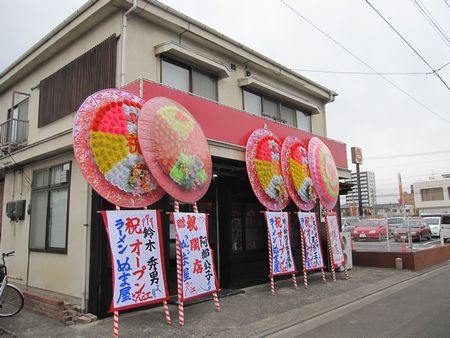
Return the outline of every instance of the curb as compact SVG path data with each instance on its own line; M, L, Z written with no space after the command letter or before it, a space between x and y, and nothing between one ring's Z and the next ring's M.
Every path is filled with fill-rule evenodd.
M425 273L414 273L414 275L400 278L396 276L388 278L373 285L364 286L360 288L330 298L326 298L316 303L306 305L300 308L288 311L282 314L270 317L243 327L238 328L221 332L218 336L224 337L227 336L235 336L258 337L266 336L288 328L292 326L300 324L318 316L323 315L359 300L366 298L372 295L423 275ZM356 290L369 289L363 294L359 296L353 296ZM279 321L281 324L274 326L273 323ZM314 310L318 305L321 309ZM341 298L346 298L343 302Z
M250 324L244 327L238 328L221 333L220 336L237 336L260 337L265 337L278 332L306 322L316 317L324 315L328 313L339 309L357 301L362 300L376 294L394 287L398 285L409 281L432 273L448 267L446 264L430 270L415 273L411 276L402 277L394 276L374 284L362 287L330 298L326 298L316 303L307 305L298 309L291 310L285 313ZM354 292L363 289L368 289L364 294L357 296L353 296ZM278 321L282 323L274 327L273 323ZM317 311L311 311L317 306L321 307ZM342 301L341 298L347 298ZM292 317L287 320L286 317Z

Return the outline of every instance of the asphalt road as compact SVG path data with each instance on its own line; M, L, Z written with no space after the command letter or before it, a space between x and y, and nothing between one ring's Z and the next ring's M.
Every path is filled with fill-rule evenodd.
M418 277L391 287L385 290L322 315L282 330L269 337L409 337L430 337L437 338L450 336L450 264L441 268L424 274Z
M353 241L353 249L357 251L388 251L387 240L381 241ZM437 246L441 245L441 242L439 238L434 238L430 240L419 242L413 242L413 250L420 250ZM390 239L389 245L390 251L402 251L402 242L396 242ZM409 242L405 242L407 250L409 250L408 243Z

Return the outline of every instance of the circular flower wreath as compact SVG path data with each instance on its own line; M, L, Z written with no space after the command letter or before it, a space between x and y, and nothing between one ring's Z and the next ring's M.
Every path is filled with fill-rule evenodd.
M308 156L306 147L301 143L296 143L291 149L289 161L289 165L291 174L295 189L301 200L307 203L314 202L317 198L311 177L310 178Z
M282 176L280 157L281 144L279 140L272 136L264 136L257 142L254 162L255 166L255 170L259 181L265 193L271 198L275 200L288 200L288 195L286 186Z
M94 112L94 116L89 131L89 144L96 164L100 172L109 183L123 191L135 195L140 195L155 190L158 186L147 167L142 156L137 137L137 118L142 107L140 103L125 99L120 101L109 102L102 105Z

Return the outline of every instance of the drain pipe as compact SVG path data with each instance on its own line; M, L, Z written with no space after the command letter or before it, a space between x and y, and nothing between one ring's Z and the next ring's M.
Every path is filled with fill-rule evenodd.
M124 13L122 20L122 36L121 57L121 69L120 82L122 88L125 85L126 75L126 49L127 27L127 18L129 14L137 8L137 0L133 0L133 5L128 11Z
M82 262L82 289L81 287L82 293L82 303L81 305L83 314L87 312L87 281L86 283L87 274L86 270L88 265L87 262L88 253L87 251L89 247L88 244L89 215L90 205L90 195L89 197L90 188L88 183L86 183L85 196L86 200L85 211L85 217L83 227L83 239Z

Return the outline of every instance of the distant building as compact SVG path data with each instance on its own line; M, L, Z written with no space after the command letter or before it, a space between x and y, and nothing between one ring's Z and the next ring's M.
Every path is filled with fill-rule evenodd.
M362 204L364 208L370 207L376 204L376 197L375 176L374 172L370 171L360 173L361 186L361 190ZM352 172L351 175L351 179L347 180L346 182L353 184L353 190L348 192L346 196L346 204L354 204L358 205L358 199L357 178L357 174Z
M450 174L448 175L442 175L442 178L438 179L432 179L425 181L420 181L413 184L415 205L420 214L441 213L450 213Z
M400 217L404 216L403 210L402 206L398 203L388 203L384 204L380 204L372 206L372 216L385 217L395 217L399 216ZM413 204L409 204L405 202L405 212L407 216L414 216L415 214L415 209Z

